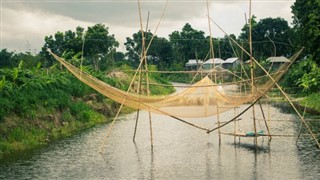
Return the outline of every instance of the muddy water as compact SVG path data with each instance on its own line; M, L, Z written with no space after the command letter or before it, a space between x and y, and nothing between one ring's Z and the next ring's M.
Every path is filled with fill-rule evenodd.
M165 116L152 115L154 148L151 152L148 113L142 111L138 127L135 144L132 139L135 120L135 113L124 116L116 123L110 137L106 142L103 155L97 152L109 125L98 127L38 150L20 155L16 159L1 161L0 166L0 179L320 179L320 153L308 136L304 136L296 147L295 138L274 137L269 147L267 138L258 137L258 147L255 147L253 138L235 138L231 136L222 135L220 145L217 132L210 134L181 123ZM272 134L279 134L296 135L300 124L294 115L282 113L278 108L263 106L272 119L291 120L270 122ZM251 110L243 115L236 128L243 131L248 131L252 130ZM212 127L216 126L216 117L210 117L205 119L188 119L192 122L205 126ZM220 115L221 122L232 118L235 112L231 111ZM235 124L231 123L230 125L222 129L223 132L233 132ZM257 123L258 130L265 129L263 122ZM244 109L248 105L243 105L239 110ZM261 114L257 107L258 119Z

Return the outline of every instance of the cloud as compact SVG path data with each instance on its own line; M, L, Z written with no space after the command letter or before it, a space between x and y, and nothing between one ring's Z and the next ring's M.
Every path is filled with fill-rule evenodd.
M18 50L26 50L26 46L31 46L31 49L40 49L44 42L44 36L51 35L58 31L74 30L78 26L86 28L97 23L103 23L108 26L111 34L115 34L116 39L122 44L125 42L125 38L138 31L140 27L138 5L137 0L53 0L47 1L26 0L22 1L2 1L1 18L2 47ZM181 30L184 24L188 22L196 29L204 31L209 36L208 26L206 0L169 0L166 12L157 34L166 38L168 34L176 30ZM209 0L210 8L210 16L229 33L238 35L245 22L244 13L248 11L248 1L238 0L217 0L213 1ZM291 11L290 7L294 1L272 0L253 0L252 11L259 19L269 17L282 17L291 22ZM165 0L141 0L141 13L145 29L148 12L150 12L149 28L153 33L158 23L160 17L165 6ZM221 37L224 34L213 25L213 35ZM119 49L124 50L123 46Z
M49 14L44 12L23 10L16 11L16 9L3 7L2 10L2 18L1 26L2 34L1 40L3 48L7 48L11 50L19 50L23 51L28 50L32 50L36 49L39 50L44 43L44 37L49 35L53 35L56 31L65 31L70 29L74 29L78 26L86 26L93 25L92 23L84 22L80 21L67 17L59 15Z

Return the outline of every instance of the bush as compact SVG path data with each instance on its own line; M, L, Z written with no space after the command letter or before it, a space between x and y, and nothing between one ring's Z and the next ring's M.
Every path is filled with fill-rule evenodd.
M319 105L320 99L320 93L318 92L316 93L314 93L307 96L302 102L303 105L307 105L306 106L316 110L320 112L320 103Z

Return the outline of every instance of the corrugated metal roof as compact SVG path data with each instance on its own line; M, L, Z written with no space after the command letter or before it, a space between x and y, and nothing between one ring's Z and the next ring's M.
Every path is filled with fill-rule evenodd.
M234 63L236 61L240 59L236 57L233 57L231 58L226 59L224 63Z
M224 62L224 60L219 58L213 58L215 59L210 59L204 62L204 64L223 64Z
M188 61L186 64L188 66L200 64L204 63L203 62L202 60L198 60L198 63L196 59L191 59L189 60Z
M290 60L283 56L280 56L276 57L271 57L267 58L267 60L266 61L275 63L276 62L282 63L286 62L290 62Z

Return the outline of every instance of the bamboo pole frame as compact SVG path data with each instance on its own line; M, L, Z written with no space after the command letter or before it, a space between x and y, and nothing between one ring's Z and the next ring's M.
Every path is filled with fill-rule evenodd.
M316 137L308 125L305 120L299 112L296 107L288 96L283 90L281 87L272 77L265 69L256 59L252 57L252 58L257 65L268 75L273 82L275 82L276 87L279 89L282 94L286 99L294 110L301 120L316 143L319 149L320 149L320 144L317 139ZM226 34L229 39L230 39L238 46L248 55L251 55L242 47L232 38L214 21L211 19L212 23L213 21L215 25ZM303 48L297 53L296 53L294 58L296 59L298 55L302 52L304 48ZM292 64L294 61L291 62L291 63Z

